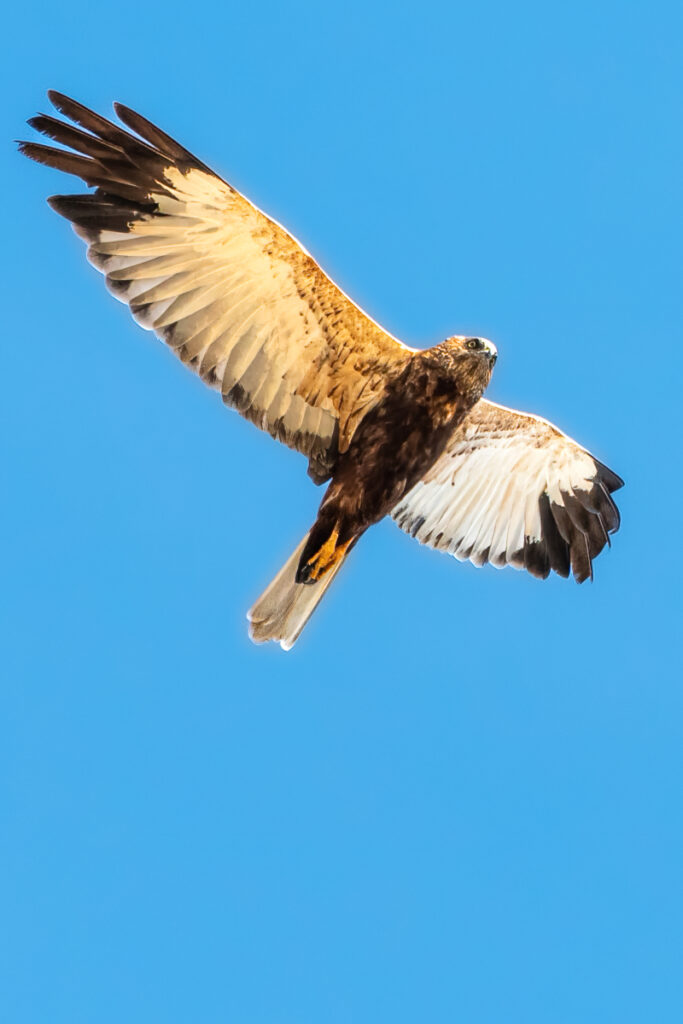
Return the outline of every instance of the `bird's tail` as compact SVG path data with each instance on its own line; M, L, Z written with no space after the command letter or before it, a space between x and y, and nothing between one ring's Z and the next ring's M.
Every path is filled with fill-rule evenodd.
M346 545L342 555L328 565L323 575L314 582L296 583L298 567L310 536L310 532L304 538L274 579L249 611L247 616L250 622L250 637L256 644L271 640L278 642L284 650L290 650L342 565L350 546Z

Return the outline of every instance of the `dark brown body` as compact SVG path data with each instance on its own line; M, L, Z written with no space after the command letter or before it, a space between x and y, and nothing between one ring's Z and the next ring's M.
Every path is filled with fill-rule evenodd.
M416 352L399 376L389 382L383 399L361 422L347 451L338 456L330 483L301 557L296 582L312 584L328 571L369 527L384 517L432 466L442 453L452 432L481 396L490 378L493 361L488 353L469 351L464 344L471 339L453 338L429 350Z

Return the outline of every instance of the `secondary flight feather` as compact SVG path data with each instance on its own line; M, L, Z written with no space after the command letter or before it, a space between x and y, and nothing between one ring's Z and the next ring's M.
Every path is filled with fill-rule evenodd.
M309 473L316 484L330 481L313 526L249 614L252 640L275 640L289 650L353 547L368 527L388 514L420 541L477 564L513 565L545 579L551 571L582 581L592 576L592 563L620 523L612 494L623 482L575 442L543 419L503 408L482 399L496 359L496 347L486 339L455 335L427 351L410 349L379 326L332 282L298 241L164 132L128 107L114 104L123 128L60 93L49 92L50 101L69 121L41 113L28 123L65 149L34 142L20 142L20 151L36 161L81 178L94 193L51 196L50 206L71 222L88 247L88 258L140 325L154 332L233 407L263 430L309 458Z

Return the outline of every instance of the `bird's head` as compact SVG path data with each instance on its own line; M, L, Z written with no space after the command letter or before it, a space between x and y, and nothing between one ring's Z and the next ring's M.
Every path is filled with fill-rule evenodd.
M454 336L447 339L446 344L482 362L490 372L493 368L497 359L497 348L491 341L485 338L468 336Z
M463 393L470 393L474 401L479 399L488 385L497 356L496 346L486 338L459 335L448 338L433 351L441 351L444 359L458 378L460 389Z
M489 382L493 368L497 358L496 346L485 338L456 335L448 338L440 344L418 353L419 361L424 365L430 366L442 383L442 387L449 393L454 389L471 405L480 399Z

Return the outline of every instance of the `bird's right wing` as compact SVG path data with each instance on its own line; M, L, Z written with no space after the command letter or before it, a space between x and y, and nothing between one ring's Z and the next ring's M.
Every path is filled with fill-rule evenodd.
M421 542L480 566L488 562L499 568L505 565L527 570L536 577L546 578L552 570L567 578L570 568L579 583L592 576L592 562L619 527L619 514L610 494L624 484L620 478L570 438L544 420L481 399L455 431L444 453L391 513L399 526Z
M307 251L285 230L149 121L120 104L115 109L129 132L61 94L52 92L49 99L74 125L43 114L28 123L69 150L24 141L21 151L39 162L82 178L95 194L53 196L49 204L73 223L75 230L88 244L88 258L105 276L109 289L129 306L137 322L156 333L209 384L220 390L225 402L278 439L310 457L312 474L322 479L330 471L338 451L344 451L362 417L381 398L387 378L410 358L413 351L386 332L356 305L324 273Z

